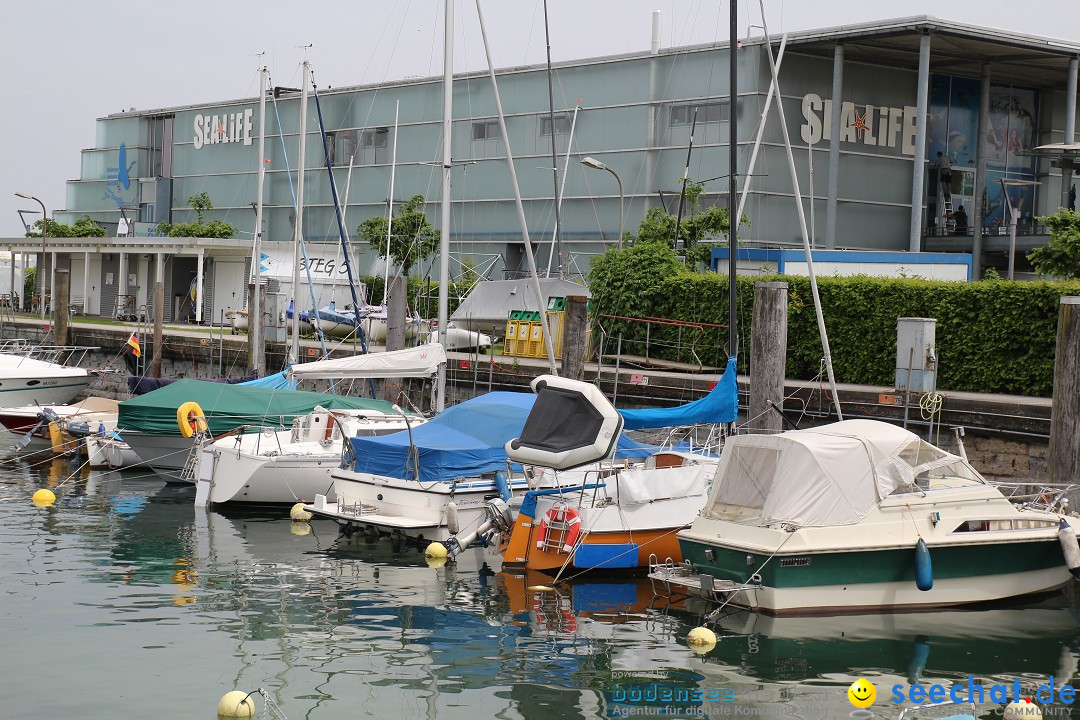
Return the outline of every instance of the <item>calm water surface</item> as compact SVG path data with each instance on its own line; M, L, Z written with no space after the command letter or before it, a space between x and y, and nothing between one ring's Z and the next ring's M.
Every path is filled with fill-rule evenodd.
M889 701L891 685L965 680L970 673L985 684L1022 679L1026 686L1074 679L1080 636L1076 615L1061 598L1031 606L961 612L780 620L738 612L718 620L719 644L703 657L688 650L683 638L700 620L703 609L655 599L647 580L578 584L548 593L528 588L546 580L498 574L476 566L429 568L417 551L401 550L387 540L339 539L336 524L320 521L297 528L279 511L225 515L195 510L192 491L140 474L85 472L66 482L73 468L61 461L39 468L11 460L0 464L0 496L7 511L0 534L0 718L214 718L217 700L228 690L265 688L287 718L559 718L636 716L850 718L846 687L861 676L878 686L872 717L895 718L899 709ZM38 509L29 500L36 487L61 483L55 507ZM982 705L980 717L1000 717L999 705ZM260 698L258 717L272 716Z

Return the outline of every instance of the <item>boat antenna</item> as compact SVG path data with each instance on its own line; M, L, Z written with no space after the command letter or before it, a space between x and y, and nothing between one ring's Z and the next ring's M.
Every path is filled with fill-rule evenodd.
M560 196L559 177L556 142L556 128L555 124L551 62L551 49L547 5L547 0L543 1L546 47L546 58L547 80L549 95L549 123L551 143L552 171L553 169L555 208L555 244L558 257L558 274L560 278L564 277L564 266L562 244L562 228L560 214ZM565 114L562 119L565 120Z

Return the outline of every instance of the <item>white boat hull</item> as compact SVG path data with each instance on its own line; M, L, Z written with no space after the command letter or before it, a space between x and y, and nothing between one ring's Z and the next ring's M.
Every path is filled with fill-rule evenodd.
M204 448L200 461L200 477L205 477L204 470L211 476L209 498L212 504L236 502L259 504L276 504L312 501L317 494L324 494L336 502L330 473L340 465L340 444L339 451L289 456L254 455L240 451L217 448Z
M111 438L103 438L96 436L92 436L85 439L88 463L91 468L104 468L111 469L130 468L139 464L141 460L132 448L125 442Z

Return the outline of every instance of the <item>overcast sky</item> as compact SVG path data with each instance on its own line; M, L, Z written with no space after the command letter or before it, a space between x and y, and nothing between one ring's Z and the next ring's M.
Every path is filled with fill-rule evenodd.
M259 61L255 53L264 52L276 84L298 86L304 44L320 86L351 85L442 73L442 0L302 0L241 0L180 4L158 0L35 0L0 3L0 56L5 73L4 100L0 110L0 238L23 235L16 209L38 209L37 204L13 196L18 191L42 198L49 212L66 207L65 181L80 176L80 150L95 146L95 118L130 108L147 109L255 96ZM662 10L664 47L727 40L729 4L708 0L547 0L553 61L649 49L652 9ZM1080 0L938 0L764 0L766 19L771 34L924 14L981 26L1080 42ZM545 50L543 0L481 0L496 67L543 63ZM474 0L456 0L456 70L486 68ZM738 0L740 36L762 21L758 1Z

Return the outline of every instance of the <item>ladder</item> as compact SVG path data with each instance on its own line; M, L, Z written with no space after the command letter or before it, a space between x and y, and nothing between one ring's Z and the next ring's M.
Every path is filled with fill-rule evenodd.
M947 196L943 194L942 199L938 206L941 208L941 219L940 226L945 234L952 234L955 230L955 221L953 217L953 203L951 194Z
M203 433L196 433L193 437L193 442L192 447L186 460L180 476L182 481L188 483L195 485L197 481L197 471L199 464L202 449L209 436Z

